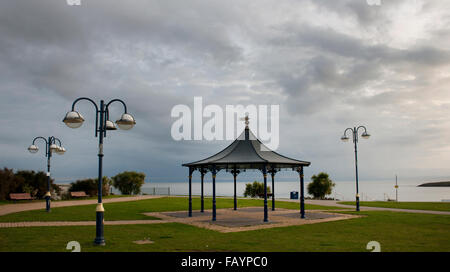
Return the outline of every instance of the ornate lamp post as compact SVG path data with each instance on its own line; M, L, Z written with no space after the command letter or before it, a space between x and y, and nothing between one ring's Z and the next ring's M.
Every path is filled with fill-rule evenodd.
M359 129L364 129L364 131L361 135L364 139L368 139L371 135L367 133L367 131L366 127L362 126L358 126L360 127L348 128L344 131L343 137L342 135L341 139L342 141L347 142L350 138L346 135L347 131L351 131L353 138L355 157L355 162L356 182L356 211L360 211L359 198L358 176L358 168L357 151L358 133Z
M50 186L50 164L51 160L52 152L55 152L60 155L64 154L67 150L63 147L62 146L61 141L53 136L46 138L40 136L33 139L32 145L29 146L28 149L30 153L37 153L39 149L35 144L36 140L41 139L45 142L46 146L46 151L45 155L47 158L47 193L45 194L46 204L46 212L50 212L51 189ZM58 142L58 145L55 143Z
M116 123L120 129L127 130L133 128L136 123L134 117L127 113L127 108L125 103L119 99L114 99L106 104L102 99L100 102L100 107L92 100L86 97L82 97L75 100L72 105L72 110L67 113L63 121L69 128L78 128L83 124L84 120L83 116L75 110L75 105L78 101L83 100L89 101L94 105L96 112L96 120L95 137L99 137L99 149L98 156L99 160L98 177L98 203L96 209L96 237L94 241L94 245L105 245L105 242L103 232L104 209L102 203L102 168L103 148L103 138L106 137L106 131L111 130L115 130L117 129L113 122L109 120L109 111L108 109L111 103L116 102L120 102L124 108L124 112L121 117Z

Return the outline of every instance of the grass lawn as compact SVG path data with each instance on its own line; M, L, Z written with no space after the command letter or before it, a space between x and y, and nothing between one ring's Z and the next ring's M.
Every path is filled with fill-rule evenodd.
M18 204L31 203L41 202L45 203L45 199L37 199L33 200L20 200L16 201L8 200L0 200L0 205L14 204Z
M390 202L384 201L370 201L366 202L360 202L360 206L377 207L389 208L410 209L423 210L444 211L450 211L450 202L394 202L388 201ZM337 202L340 204L352 205L354 206L356 202Z
M444 215L418 214L383 211L369 211L358 213L367 217L340 221L298 226L285 227L233 233L222 233L183 224L172 223L145 225L105 226L106 247L93 247L93 240L95 236L95 226L69 227L52 227L8 228L0 229L0 251L66 251L66 244L70 241L78 241L81 245L81 251L264 251L327 251L359 251L366 252L366 246L369 241L378 241L381 245L381 251L450 251L450 216ZM132 242L146 238L153 240L154 244L137 245ZM221 202L222 207L227 202Z
M173 211L185 210L187 213L188 205L188 200L184 197L163 197L165 198L150 199L135 201L111 203L104 204L105 212L105 220L113 221L116 220L151 220L156 218L143 215L144 212ZM0 222L48 221L86 221L95 220L95 210L96 204L90 205L74 206L66 207L52 208L50 213L47 213L44 208L40 210L26 211L0 216ZM238 199L238 207L259 206L263 206L263 200L251 199ZM217 198L217 208L229 208L233 207L233 198ZM287 202L277 201L275 206L280 208L299 209L299 204L294 202ZM312 205L306 204L305 209L343 209L334 207ZM193 198L193 209L200 210L200 198ZM212 200L209 198L205 198L205 209L212 209ZM271 207L271 201L268 206Z
M0 200L0 205L12 204L12 201L2 200Z
M36 200L24 200L13 202L15 201L7 200L0 200L0 207L1 205L12 204L20 204L29 203L40 202L44 202L47 200L43 199L38 199ZM75 198L64 200L52 200L52 202L74 201L79 200L88 200L97 199L97 196L91 196L89 197L79 198ZM117 198L126 197L130 197L130 195L109 195L107 196L103 196L103 199Z
M63 200L52 200L52 202L70 201L83 200L90 200L99 198L96 196L90 196L88 197L74 198ZM108 195L106 196L102 196L103 199L122 198L123 197L131 197L131 195Z

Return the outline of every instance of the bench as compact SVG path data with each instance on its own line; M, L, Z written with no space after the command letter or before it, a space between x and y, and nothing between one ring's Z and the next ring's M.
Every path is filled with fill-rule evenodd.
M71 196L71 197L75 198L88 197L88 195L83 191L80 191L76 192L70 192Z
M14 201L14 202L18 200L32 200L35 198L31 197L30 193L10 193L9 195L10 199Z

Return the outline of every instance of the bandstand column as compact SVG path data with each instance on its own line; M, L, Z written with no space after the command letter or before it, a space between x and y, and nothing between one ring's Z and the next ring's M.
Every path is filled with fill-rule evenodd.
M234 210L237 210L237 175L241 172L236 169L236 165L235 165L232 171L231 171L233 175L234 179Z
M276 171L275 169L271 169L270 174L271 172L272 184L272 211L275 211L275 185L274 180Z
M215 185L216 173L217 173L216 168L217 167L213 166L211 171L212 175L213 193L213 204L212 217L212 221L216 221L216 189Z
M189 167L189 213L189 217L192 217L192 174L194 170L192 167Z
M305 211L304 194L304 179L303 166L302 166L297 169L297 170L299 174L300 178L300 210L301 218L305 218Z
M206 172L202 167L200 171L201 175L201 211L203 214L204 210L204 177L206 173Z
M262 170L264 178L264 222L268 222L268 213L267 196L267 169L266 165L264 165Z

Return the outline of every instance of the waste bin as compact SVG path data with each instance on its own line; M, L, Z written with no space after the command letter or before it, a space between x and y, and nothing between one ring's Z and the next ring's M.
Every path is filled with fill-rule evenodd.
M298 191L291 191L290 194L290 199L298 199L299 198Z

